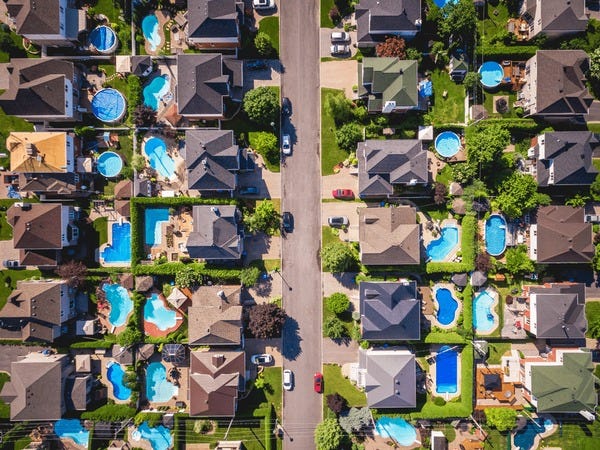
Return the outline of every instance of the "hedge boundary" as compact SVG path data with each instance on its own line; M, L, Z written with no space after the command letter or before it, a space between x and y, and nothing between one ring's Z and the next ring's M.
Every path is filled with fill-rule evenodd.
M461 242L462 262L431 262L426 264L426 271L428 274L439 273L456 273L469 272L473 270L475 266L477 225L477 221L474 215L468 215L463 218L461 225L462 237Z

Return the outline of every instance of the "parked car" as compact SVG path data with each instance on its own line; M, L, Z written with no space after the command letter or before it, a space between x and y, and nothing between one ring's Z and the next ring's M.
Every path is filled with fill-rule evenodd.
M287 116L291 115L291 102L288 97L284 97L283 96L282 101L281 111L284 116Z
M253 5L254 9L260 10L261 9L269 9L274 8L275 4L274 0L253 0Z
M268 68L268 65L265 60L262 60L259 59L255 60L249 60L246 65L246 68L251 71L264 70Z
M287 369L283 371L283 388L288 391L293 389L293 373L291 370Z
M334 43L346 43L350 42L350 35L348 32L342 31L331 32L331 42Z
M282 213L282 227L285 232L292 232L293 230L294 225L293 220L293 215L289 212L287 211Z
M271 364L273 363L273 359L272 355L268 354L257 354L251 356L251 362L256 365L266 365Z
M330 50L331 55L345 55L349 53L350 53L350 48L348 45L340 44L335 44L331 45Z
M247 186L243 187L240 187L239 192L240 195L258 195L259 193L259 188L255 186Z
M292 151L291 144L291 139L289 134L285 134L282 138L282 150L283 154L287 156L291 155Z
M335 199L348 200L353 200L354 198L354 194L352 190L350 189L336 189L332 191L332 195Z
M4 260L3 262L3 266L6 268L15 268L19 267L19 261L15 260Z
M330 227L338 228L347 227L349 223L349 221L348 217L344 216L330 216L332 217L328 217L328 223Z
M315 373L313 378L314 384L313 382L314 387L314 391L317 393L322 393L323 391L323 376L321 373L317 372L318 373Z

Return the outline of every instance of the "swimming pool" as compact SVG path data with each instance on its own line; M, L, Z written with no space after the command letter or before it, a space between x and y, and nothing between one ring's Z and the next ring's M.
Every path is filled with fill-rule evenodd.
M175 173L175 161L168 155L167 146L163 139L152 137L144 142L143 148L145 153L149 160L151 167L158 171L160 175L169 179L174 177Z
M95 47L98 52L106 54L112 53L116 49L118 42L115 32L109 27L105 25L102 25L97 27L90 33L89 38L90 43Z
M125 372L120 364L110 360L107 364L107 377L110 383L112 384L114 397L119 400L129 400L132 391L124 384Z
M485 226L485 243L487 252L494 257L500 255L506 250L506 226L507 224L504 218L500 215L494 214L487 219Z
M118 284L112 284L106 283L102 286L102 290L106 293L106 299L110 304L110 311L108 321L109 319L110 324L116 327L124 325L128 316L133 311L133 302L125 288Z
M549 419L545 419L542 426L539 419L536 421L528 421L526 426L515 434L514 439L514 446L521 450L530 450L534 444L536 435L541 434L552 429L554 423Z
M88 448L89 436L90 432L83 427L79 419L61 419L54 423L54 433L60 438L71 438L76 444Z
M446 158L450 158L457 154L461 146L461 142L459 136L455 133L451 131L444 131L437 136L435 140L435 148L438 154Z
M435 299L438 304L438 310L436 316L439 323L443 325L448 325L452 323L455 319L456 313L458 306L458 302L454 298L450 290L446 288L438 288L435 292Z
M455 3L456 0L434 0L434 2L439 8L443 8L446 4L453 3Z
M479 69L479 73L481 76L481 82L484 87L489 88L494 88L500 85L502 81L504 72L502 66L498 63L494 61L487 61L481 65Z
M146 393L147 399L151 402L166 402L178 394L178 387L175 386L166 379L166 368L161 362L152 362L146 369Z
M159 107L159 103L164 96L168 93L170 89L170 84L168 75L162 75L154 78L149 84L144 87L143 92L144 104L150 107L156 111Z
M403 418L394 418L387 416L383 416L377 420L375 428L375 434L379 435L384 438L393 438L400 446L410 446L416 441L417 436L415 428Z
M450 347L444 344L440 349L436 357L436 391L438 394L449 393L457 393L458 353Z
M115 122L121 119L125 112L125 98L118 90L111 88L106 88L97 92L92 99L91 104L92 113L100 120L107 123Z
M111 151L107 151L99 155L97 159L97 168L98 172L105 177L109 178L116 177L121 171L123 166L123 162L121 158L117 153Z
M145 244L152 246L162 243L162 236L161 227L163 222L169 222L169 208L147 208L144 213L145 225Z
M430 242L427 246L426 251L427 257L432 261L444 261L451 251L458 243L458 228L454 226L446 226L441 229L441 234L439 238Z
M121 224L114 222L112 225L112 243L102 251L101 256L105 263L121 264L125 264L129 265L131 262L131 225L128 221Z
M491 308L495 301L495 299L489 294L487 290L484 290L477 295L473 301L473 308L474 312L473 317L473 325L476 332L485 333L489 332L495 327L495 319L493 314Z
M139 437L140 437L149 441L153 450L167 450L173 446L173 439L170 433L170 430L162 425L155 427L149 427L148 422L144 422L138 426Z
M162 331L165 331L175 326L177 321L176 318L176 312L166 307L162 299L155 292L146 301L144 307L144 320L154 324Z
M150 50L155 51L161 42L161 38L159 32L159 24L157 16L155 14L151 14L143 18L141 25L144 37L150 45Z

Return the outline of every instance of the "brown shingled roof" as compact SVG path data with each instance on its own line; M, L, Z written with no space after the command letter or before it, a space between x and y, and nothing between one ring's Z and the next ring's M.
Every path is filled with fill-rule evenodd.
M12 205L7 212L7 221L13 228L13 243L15 248L22 249L62 249L61 222L61 204L40 204L29 204L28 209L24 209L18 206Z
M239 345L241 341L242 315L242 307L240 303L240 286L202 286L192 295L192 305L188 309L188 325L189 343L193 345ZM216 295L222 290L226 298Z

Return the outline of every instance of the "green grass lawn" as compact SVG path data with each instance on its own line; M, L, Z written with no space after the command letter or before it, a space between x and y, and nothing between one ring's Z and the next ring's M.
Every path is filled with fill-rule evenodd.
M5 114L0 108L0 152L7 153L6 144L6 139L11 132L28 131L34 131L33 125L26 121L17 117ZM8 164L4 167L9 170Z
M338 234L335 234L335 229L328 226L323 226L322 229L322 247L325 247L326 245L340 241L339 236Z
M501 89L496 92L492 93L484 92L484 106L486 110L491 118L514 118L518 117L512 105L516 100L516 93L509 89ZM494 103L494 99L500 96L508 96L508 112L504 114L497 113L493 113Z
M335 123L333 117L329 112L325 106L327 96L336 94L343 91L327 88L321 88L321 153L322 175L332 175L334 166L343 161L348 157L348 153L344 150L339 148L336 141L335 134Z
M329 12L335 4L335 0L320 0L320 28L334 28L335 24L331 20L329 16Z
M439 172L438 173L435 181L439 183L441 183L447 186L452 182L452 170L450 165L447 165L443 167L443 169Z
M341 314L337 315L326 307L325 297L323 300L323 325L328 320L333 317L338 317L343 323L346 330L346 336L351 336L351 332L353 328L354 324L354 320L352 318L352 314L350 310L347 310ZM324 332L322 337L327 337Z
M433 121L436 126L453 123L464 123L464 104L465 94L463 86L452 81L447 72L443 70L436 69L431 75L435 96L435 103L432 109ZM446 90L448 94L445 99L442 94Z
M558 431L549 437L542 440L540 448L551 447L559 447L565 450L597 450L600 439L600 422L598 419L592 423L586 422L582 418L581 423L562 423L562 432Z
M259 31L267 34L270 38L273 46L278 56L279 54L279 17L275 16L263 17L259 22Z
M489 356L487 360L487 364L500 364L502 356L507 352L511 350L511 342L496 342L494 343L489 343Z
M108 217L101 217L97 219L92 223L93 228L98 234L98 244L101 245L108 242Z
M8 223L6 219L6 211L0 211L0 240L8 240L12 239L13 235L13 229Z
M488 434L488 437L484 444L484 449L495 450L504 450L510 447L509 434L501 434L498 430L486 427L485 430Z
M10 405L0 400L0 419L9 419L10 417ZM0 372L0 392L5 383L6 382L10 380L10 375L6 373L2 372Z
M2 270L0 273L0 309L2 309L6 303L8 296L16 286L17 281L22 280L29 279L33 277L40 277L42 273L38 270Z
M478 31L481 38L480 45L489 45L491 44L490 40L499 33L503 33L506 29L506 25L509 17L509 13L505 4L501 2L497 2L493 5L486 1L485 8L485 19L478 22Z
M121 7L117 6L119 2L117 2L114 0L98 0L95 6L90 9L91 13L89 14L100 13L106 15L111 23L116 23L120 21L119 17L121 14Z
M334 364L324 364L323 368L324 386L323 399L324 417L328 417L330 413L333 414L327 406L326 399L327 395L337 393L346 399L349 407L362 407L367 405L366 398L366 394L357 388L346 378L341 373L341 367Z
M185 443L189 444L202 443L207 443L211 444L211 448L215 448L218 441L223 440L228 429L227 440L242 440L244 443L244 448L248 450L263 450L266 448L265 439L265 421L264 417L248 418L242 423L236 422L229 428L230 420L222 418L216 419L209 419L199 418L198 421L211 420L211 422L216 423L216 428L209 434L202 434L194 432L194 423L197 420L185 420Z
M593 328L599 328L597 326L593 327L593 324L600 322L600 302L588 301L585 305L585 309L588 326L588 331L585 335L589 338L594 338L589 331Z

